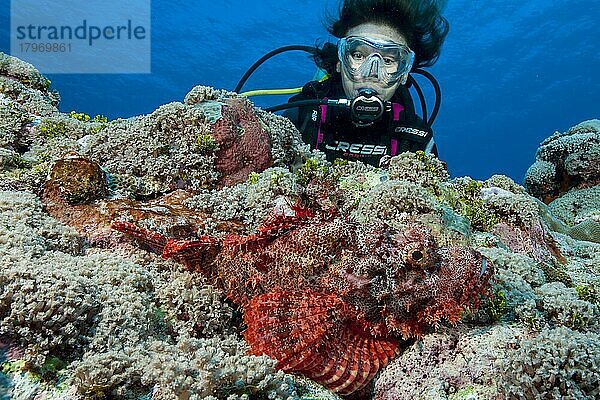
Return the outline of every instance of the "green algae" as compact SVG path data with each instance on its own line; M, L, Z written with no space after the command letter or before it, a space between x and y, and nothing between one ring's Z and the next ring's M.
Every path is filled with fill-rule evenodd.
M327 175L330 171L330 167L328 165L320 163L317 159L313 158L309 158L301 167L296 170L296 175L298 184L305 186L313 179L319 176Z
M14 360L16 361L5 362L1 364L0 365L0 372L1 372L6 375L23 372L27 369L27 364L25 360Z
M93 118L93 122L100 123L108 123L108 118L106 116L102 115L97 115Z
M249 174L248 181L250 184L254 185L258 184L260 178L260 174L256 172L252 172Z
M491 230L493 226L500 222L500 218L487 208L484 201L480 195L484 184L475 180L469 180L466 184L462 183L455 186L447 186L443 188L439 199L442 203L447 205L461 215L467 218L475 229L481 230L487 232Z
M271 172L270 179L271 184L276 185L278 185L286 179L287 174L279 170L275 170Z
M493 322L500 322L503 316L507 314L509 310L508 302L506 294L503 290L498 290L488 301L486 309L487 312Z
M218 145L211 134L206 133L202 133L197 135L196 142L196 147L198 152L202 154L206 154L214 152L218 149Z
M92 133L97 133L108 126L108 118L103 115L97 115L91 118L91 116L84 113L78 113L75 111L71 111L68 115L69 117L85 123L90 123L94 125L91 128Z
M468 386L463 388L462 388L448 396L448 400L477 400L478 398L477 393L474 387L472 386Z
M67 115L72 118L78 120L82 122L90 122L91 118L90 116L84 113L77 113L76 111L72 111Z
M67 136L68 130L67 124L61 121L55 122L45 121L40 124L39 129L40 133L48 140L56 138L63 137Z
M590 285L576 285L575 288L580 299L594 304L598 304L599 300L598 293L594 287Z

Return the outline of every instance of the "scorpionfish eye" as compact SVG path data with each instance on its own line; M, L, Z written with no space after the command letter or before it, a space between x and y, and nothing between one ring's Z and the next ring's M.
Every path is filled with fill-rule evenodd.
M424 247L422 243L418 242L413 242L406 245L404 250L403 255L404 262L408 265L415 267L425 267L429 265L432 261L429 253Z

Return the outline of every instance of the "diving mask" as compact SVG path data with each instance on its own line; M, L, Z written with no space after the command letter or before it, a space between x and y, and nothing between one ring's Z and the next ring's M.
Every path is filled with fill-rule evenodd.
M410 72L415 58L415 54L408 46L390 41L380 39L356 36L350 36L340 39L338 46L338 56L344 71L350 80L357 83L369 81L377 81L386 86L390 87L397 83L401 78Z

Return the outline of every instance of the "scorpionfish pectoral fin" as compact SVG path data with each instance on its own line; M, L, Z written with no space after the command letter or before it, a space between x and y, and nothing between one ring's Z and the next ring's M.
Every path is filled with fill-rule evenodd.
M339 296L309 291L286 291L267 293L254 297L243 312L247 328L244 334L253 354L260 355L265 354L278 360L277 368L290 372L299 373L317 382L342 395L350 394L365 387L380 369L399 354L399 342L393 339L377 338L362 330L353 329L352 309Z
M188 269L202 271L202 266L206 264L214 258L220 249L220 244L218 239L205 236L198 238L198 240L177 240L171 239L159 233L139 227L132 223L124 221L116 221L112 223L111 228L125 234L138 242L144 247L148 248L166 259L171 258L185 265Z
M162 254L165 247L170 239L161 234L139 227L132 223L125 221L115 221L111 224L111 228L133 238L149 249L158 254Z

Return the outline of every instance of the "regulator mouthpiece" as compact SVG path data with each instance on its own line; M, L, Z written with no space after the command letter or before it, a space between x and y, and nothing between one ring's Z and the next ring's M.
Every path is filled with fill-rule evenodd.
M353 122L359 126L368 126L381 119L385 110L385 104L377 95L375 91L371 89L360 89L357 97L353 99L350 105Z

